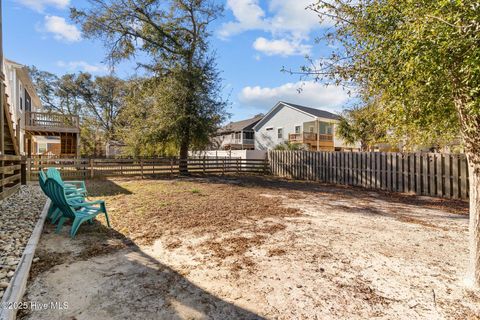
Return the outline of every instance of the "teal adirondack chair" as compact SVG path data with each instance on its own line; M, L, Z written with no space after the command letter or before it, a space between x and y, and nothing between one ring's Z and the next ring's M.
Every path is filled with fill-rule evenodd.
M66 219L70 219L73 221L70 233L70 237L74 238L81 224L86 221L92 222L95 217L100 214L104 214L105 216L108 227L110 227L109 219L106 208L105 202L102 200L90 202L77 202L68 199L65 193L65 187L60 183L54 179L48 178L45 185L47 191L51 196L51 200L62 213L57 226L56 231L58 234L61 230Z
M47 218L51 219L51 222L54 223L60 218L61 214L61 212L57 206L51 200L51 202L47 216ZM43 192L51 199L51 197L45 185L47 180L47 176L41 169L39 172L39 184ZM85 198L84 194L72 192L70 191L66 196L68 197L67 198L73 202L85 202Z
M84 181L70 181L64 182L61 176L60 171L55 168L51 167L47 169L47 174L46 174L48 178L52 178L64 186L68 194L69 193L74 192L84 194L86 197L87 193L87 190Z

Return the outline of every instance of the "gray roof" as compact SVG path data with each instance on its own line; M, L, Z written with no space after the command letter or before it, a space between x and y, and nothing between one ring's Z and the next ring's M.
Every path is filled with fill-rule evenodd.
M218 130L218 133L222 133L222 134L241 131L244 130L253 130L254 125L258 123L264 116L263 114L260 114L248 119L235 122L232 122L223 127Z
M317 117L325 118L329 119L338 120L340 119L340 116L333 113L327 111L309 107L303 106L282 101L282 103L290 106L297 109L310 114Z

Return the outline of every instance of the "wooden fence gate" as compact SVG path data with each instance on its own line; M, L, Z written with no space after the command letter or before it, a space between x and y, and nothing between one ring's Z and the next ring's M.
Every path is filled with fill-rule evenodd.
M430 153L395 153L373 152L323 152L301 151L269 151L268 156L271 172L276 176L296 179L311 180L391 191L415 193L419 195L467 199L469 192L468 169L466 155Z

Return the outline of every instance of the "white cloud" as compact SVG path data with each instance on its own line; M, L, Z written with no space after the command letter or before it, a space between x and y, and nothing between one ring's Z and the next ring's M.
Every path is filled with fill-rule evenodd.
M45 31L54 34L55 39L60 40L64 40L70 42L76 42L81 40L81 33L76 26L67 22L64 17L55 16L51 16L47 15L45 18L45 23L44 27Z
M286 56L299 55L308 55L310 52L312 46L310 45L303 44L299 41L290 41L286 39L273 40L269 40L262 37L258 37L253 44L254 49L265 54L269 56L276 55Z
M220 38L225 39L245 31L258 30L266 32L270 34L272 39L268 40L263 37L257 39L253 45L255 49L268 55L280 55L285 56L309 53L311 46L303 43L309 39L310 31L330 24L327 22L321 24L319 18L315 12L305 9L312 4L312 0L269 0L266 11L261 7L258 0L227 0L227 8L231 10L235 20L223 24L219 29L218 34Z
M58 61L56 65L67 70L71 72L78 71L82 71L92 73L103 73L108 71L108 68L105 66L97 64L93 65L88 63L84 61L72 61L68 62L62 61Z
M70 4L70 0L16 0L16 2L24 6L36 11L41 12L48 6L57 7L55 8L63 9L67 8Z
M342 104L345 104L349 99L348 94L341 87L335 86L327 86L317 82L309 81L305 82L287 83L277 87L259 87L261 86L250 87L250 86L243 88L239 96L239 101L246 105L255 107L263 110L267 110L274 106L279 101L283 101L312 107L316 107L332 111L340 111Z
M219 31L220 37L227 38L233 35L246 31L256 29L266 29L269 25L264 21L265 17L265 13L258 3L258 0L227 0L227 6L232 12L236 20L234 21L223 24Z
M226 38L245 31L254 30L262 30L271 33L275 35L284 33L288 33L294 35L299 38L305 37L312 30L317 27L321 27L320 21L317 15L312 11L305 8L312 4L312 0L269 0L268 12L265 12L259 4L259 0L227 0L227 8L231 10L235 20L225 23L220 27L219 32L220 37Z
M283 32L287 32L291 33L297 37L302 38L306 36L310 32L316 28L324 27L330 25L329 22L321 24L318 15L311 10L307 9L308 6L315 2L311 0L297 0L293 1L289 0L270 0L269 7L269 11L273 13L273 15L270 21L271 28L273 33Z

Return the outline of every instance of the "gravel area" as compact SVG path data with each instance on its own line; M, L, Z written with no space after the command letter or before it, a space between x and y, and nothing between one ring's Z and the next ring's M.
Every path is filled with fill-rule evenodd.
M2 298L6 290L20 260L24 249L37 222L46 200L41 190L38 186L22 186L20 192L3 201L0 201L0 298Z

